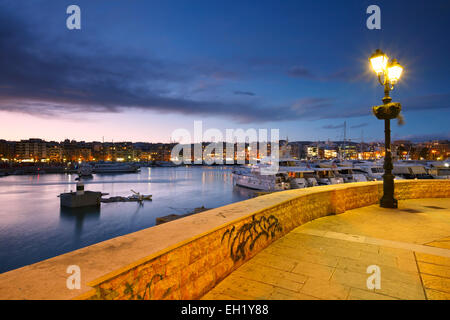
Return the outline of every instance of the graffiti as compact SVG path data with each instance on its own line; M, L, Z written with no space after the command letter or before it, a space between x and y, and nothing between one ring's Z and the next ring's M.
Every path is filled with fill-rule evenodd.
M138 286L139 281L141 277L140 274L132 283L126 282L124 283L125 288L123 294L128 297L129 300L142 300L146 299L146 295L148 291L147 299L151 299L151 287L155 279L163 280L163 275L159 274L155 274L151 279L145 286L144 291L142 295L134 291ZM119 293L117 289L105 289L101 287L97 287L97 293L94 299L109 300L113 300L119 297ZM163 298L170 293L170 287L164 294Z
M272 215L268 217L263 216L257 220L254 215L251 222L245 224L236 230L235 226L226 230L222 236L221 243L227 238L227 244L230 248L230 256L234 262L236 262L246 257L246 250L247 246L250 251L252 250L258 240L262 237L266 239L271 239L275 237L277 233L282 231L282 227L276 217Z
M160 274L155 274L147 284L146 283L145 289L142 295L138 294L139 293L134 293L133 287L135 287L136 286L130 284L127 282L125 283L126 289L124 290L124 294L126 294L130 295L130 300L135 299L140 300L144 300L146 296L148 289L148 300L152 299L151 298L151 286L154 280L159 278L159 280L163 280L163 276ZM139 282L139 277L138 277L136 282Z

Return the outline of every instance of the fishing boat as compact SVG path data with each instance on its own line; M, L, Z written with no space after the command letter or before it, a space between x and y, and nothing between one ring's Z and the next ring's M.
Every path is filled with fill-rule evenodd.
M77 172L79 176L79 178L88 178L92 177L93 169L93 168L90 164L84 163L83 163L79 165Z

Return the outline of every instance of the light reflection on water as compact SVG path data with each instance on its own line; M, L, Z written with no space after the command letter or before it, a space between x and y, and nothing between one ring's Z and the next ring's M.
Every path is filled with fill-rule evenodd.
M132 189L143 194L153 194L153 201L140 205L134 202L122 203L103 203L99 209L93 208L64 209L60 207L58 195L75 189L77 175L51 174L28 176L10 176L0 178L0 272L4 272L108 239L153 226L157 217L173 214L181 214L189 212L198 207L214 208L251 197L253 192L233 186L232 167L178 167L176 168L142 168L140 173L108 175L94 175L93 179L85 181L85 189L107 193L111 196L129 196Z

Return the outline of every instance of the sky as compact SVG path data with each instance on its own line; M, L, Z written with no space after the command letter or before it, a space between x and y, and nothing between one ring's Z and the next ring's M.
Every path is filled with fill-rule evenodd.
M383 141L383 122L372 116L371 107L380 104L383 91L369 65L369 57L378 47L405 67L403 76L391 95L394 101L401 102L405 124L401 127L394 121L392 128L392 139L426 140L431 139L450 139L450 43L447 38L450 27L450 2L445 0L421 1L397 1L334 0L296 1L142 0L70 0L0 0L0 139L16 140L34 137L58 141L68 139L99 141L169 142L174 131L183 127L193 133L194 121L202 121L204 130L215 127L225 133L225 129L279 129L280 137L294 140L342 140L346 122L346 138L355 141ZM66 26L67 6L77 4L81 10L81 30L69 30ZM381 30L368 30L366 8L374 3L381 8Z

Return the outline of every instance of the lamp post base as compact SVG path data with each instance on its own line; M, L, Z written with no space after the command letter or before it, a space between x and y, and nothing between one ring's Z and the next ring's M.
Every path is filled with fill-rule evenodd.
M397 199L391 197L387 197L383 196L380 201L380 207L387 208L398 208L398 203Z

